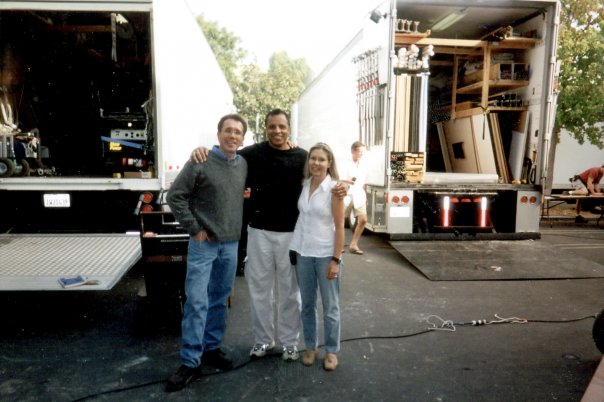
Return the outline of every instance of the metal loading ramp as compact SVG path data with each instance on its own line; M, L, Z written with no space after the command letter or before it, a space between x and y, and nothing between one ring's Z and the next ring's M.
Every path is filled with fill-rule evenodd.
M94 285L85 285L72 288L74 290L110 290L122 277L142 256L139 235L111 234L102 234L92 235L86 234L54 235L11 234L9 235L0 235L0 291L57 290L66 290L58 282L59 278L80 275L99 283Z
M522 241L393 241L389 243L406 259L429 279L435 281L506 280L599 278L604 277L604 265L585 259L581 255L554 248L547 244L537 241L528 240Z

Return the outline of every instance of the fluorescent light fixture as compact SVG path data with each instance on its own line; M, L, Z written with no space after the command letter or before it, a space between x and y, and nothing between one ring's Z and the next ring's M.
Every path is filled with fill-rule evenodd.
M451 13L441 19L434 24L431 29L433 31L441 31L446 29L456 23L460 20L465 17L466 13L466 9L462 9Z

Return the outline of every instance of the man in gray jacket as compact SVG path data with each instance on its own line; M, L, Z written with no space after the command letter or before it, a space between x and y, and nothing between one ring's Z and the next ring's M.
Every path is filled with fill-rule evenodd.
M235 152L242 145L247 126L246 122L239 114L223 116L218 124L218 146L214 146L205 164L186 163L169 190L167 200L176 219L190 235L188 250L185 288L186 300L182 322L181 366L168 380L166 388L168 392L180 390L201 375L200 366L201 362L227 371L233 367L232 361L221 351L220 344L224 335L227 312L227 300L232 290L237 266L237 250L241 231L243 207L243 195L247 172L247 162Z

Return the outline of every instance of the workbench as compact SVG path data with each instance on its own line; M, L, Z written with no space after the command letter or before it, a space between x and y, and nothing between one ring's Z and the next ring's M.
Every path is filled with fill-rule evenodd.
M549 221L551 227L550 210L558 206L567 204L570 201L575 201L583 202L584 200L588 200L596 206L600 206L600 214L596 221L596 225L599 225L600 220L604 217L604 195L600 196L580 195L547 195L543 197L541 218Z

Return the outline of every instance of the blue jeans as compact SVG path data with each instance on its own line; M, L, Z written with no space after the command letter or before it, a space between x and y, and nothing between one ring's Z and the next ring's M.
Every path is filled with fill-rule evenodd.
M337 278L329 280L326 276L328 267L331 257L307 257L297 254L296 273L301 294L302 304L302 309L301 313L305 346L306 350L318 348L318 328L317 323L318 319L317 306L317 286L320 292L323 308L323 319L325 343L325 349L327 353L338 353L340 348L340 323L339 290L342 271L342 264Z
M182 364L193 368L200 365L201 357L204 350L212 350L219 347L224 335L227 315L227 301L233 287L236 272L238 241L218 242L199 241L190 237L188 246L187 269L185 284L186 299L182 324L182 344L180 354Z

